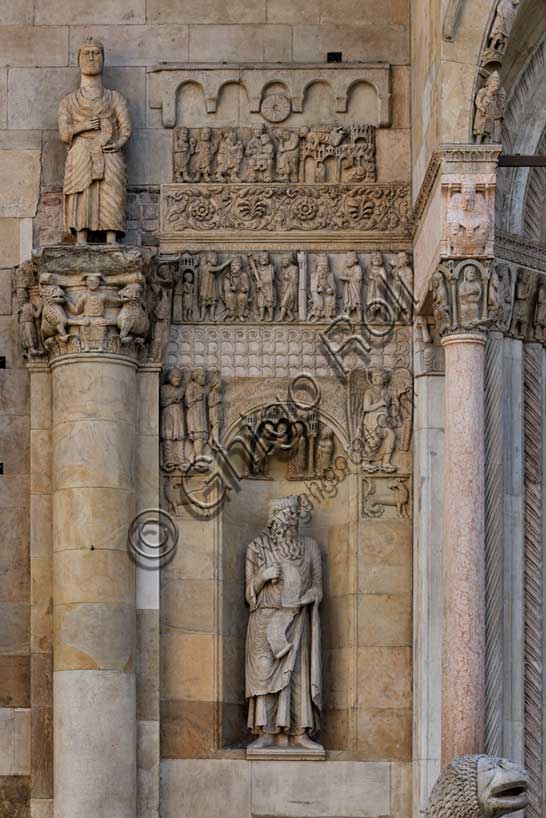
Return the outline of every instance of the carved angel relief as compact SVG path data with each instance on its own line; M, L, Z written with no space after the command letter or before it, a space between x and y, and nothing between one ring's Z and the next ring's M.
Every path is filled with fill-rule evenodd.
M395 473L399 466L393 461L397 452L407 452L410 446L413 414L413 391L411 371L402 367L392 370L376 368L354 368L349 375L347 393L347 411L351 450L354 460L360 463L363 470L369 473Z

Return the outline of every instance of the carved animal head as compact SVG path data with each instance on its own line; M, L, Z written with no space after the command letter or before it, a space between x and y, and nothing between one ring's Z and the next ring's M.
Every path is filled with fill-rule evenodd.
M141 285L137 283L128 285L119 291L119 297L123 302L132 303L140 303L142 299L143 290Z
M496 818L523 809L527 804L528 777L526 771L520 766L505 759L483 755L468 755L457 758L443 770L432 790L425 818Z
M65 295L63 289L57 285L51 284L49 285L43 285L40 289L45 304L61 304L65 302Z

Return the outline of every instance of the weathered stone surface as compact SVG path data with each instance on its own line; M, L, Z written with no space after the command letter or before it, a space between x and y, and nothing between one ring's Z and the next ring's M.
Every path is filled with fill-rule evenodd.
M130 675L134 673L135 665L135 612L132 606L120 604L83 603L78 605L56 605L54 612L54 649L55 671L97 670L106 671L110 670Z
M53 681L53 660L52 653L33 653L31 657L31 698L33 707L44 707L51 706L53 693L52 685Z
M407 32L403 28L377 25L348 27L348 25L325 25L321 26L301 25L293 28L293 59L297 62L323 62L328 51L342 51L344 60L350 61L369 60L386 60L396 65L409 63L409 40Z
M134 600L135 586L135 566L127 552L99 549L76 550L72 549L57 555L55 560L54 577L56 592L56 604L94 603L125 603L129 605Z
M72 26L71 33L70 64L76 65L78 45L88 36L92 36L103 43L107 57L107 64L113 66L143 66L163 61L167 62L186 61L188 46L188 25L176 25L181 22L190 23L179 9L175 20L169 21L171 24L167 26L147 25L110 25ZM162 3L162 13L166 3ZM148 18L150 21L150 12L148 8Z
M170 132L156 129L142 130L137 129L133 133L127 148L128 177L130 185L162 184L170 182L172 178L172 164L170 154L172 137Z
M145 0L124 0L120 3L115 0L101 0L91 5L83 0L77 0L66 5L54 2L54 0L37 0L35 8L35 24L40 25L47 25L64 24L68 20L73 24L118 24L127 25L145 22Z
M245 761L185 759L183 760L164 760L161 764L161 798L163 818L251 818L250 787L251 765ZM188 780L192 780L192 786L189 792L187 785Z
M203 3L196 0L183 0L178 4L172 0L151 0L148 5L147 13L150 22L165 23L175 23L181 21L191 24L237 24L266 22L266 0L237 0L228 4L224 3L219 0L207 0ZM182 61L180 56L177 61Z
M68 30L66 26L61 27L49 26L47 30L47 36L44 36L43 29L36 28L31 25L17 27L2 25L0 15L0 65L17 66L65 66L68 61Z
M53 818L53 799L41 799L37 798L35 799L31 799L30 804L30 818Z
M394 593L405 593L411 585L411 528L404 522L388 521L367 521L362 533L359 551L358 568L358 588L360 592L385 594Z
M0 443L3 453L4 473L12 476L19 475L25 475L29 473L29 446L30 438L27 418L23 415L5 415L0 424Z
M364 708L359 711L358 718L358 752L359 758L369 761L391 760L406 761L411 760L412 744L412 725L411 710L406 708L386 709L370 709Z
M11 267L15 266L19 263L20 259L19 228L19 220L14 218L0 218L0 234L1 262L2 267Z
M372 594L359 595L358 604L358 646L409 646L412 642L412 599L410 593L404 594Z
M161 609L162 626L181 630L185 632L201 632L210 633L214 631L216 623L215 608L215 598L217 591L217 584L211 580L195 580L191 579L179 580L166 580L162 584Z
M7 77L7 69L0 69L0 127L4 128L7 127L8 92Z
M31 451L30 463L31 481L31 492L36 494L47 493L51 491L51 468L52 462L51 439L51 433L49 429L31 429L30 435Z
M297 4L287 0L267 0L267 19L269 23L286 24L294 25L301 24L320 23L320 4L311 0L301 0Z
M30 776L0 776L0 798L1 810L0 815L4 818L30 818Z
M12 269L6 269L4 270L0 270L0 314L5 315L10 315L12 311Z
M54 547L56 551L91 548L98 549L113 549L121 551L125 555L127 551L127 522L135 515L135 501L134 492L127 490L116 490L105 488L86 487L73 489L69 488L54 493ZM100 509L100 514L95 511Z
M251 61L279 62L289 60L291 53L291 29L287 26L275 26L231 25L225 28L213 25L206 26L192 26L190 30L190 41L189 60L194 61L209 61L213 62L228 61L238 62Z
M215 727L218 705L214 702L186 701L163 701L161 705L161 757L169 759L188 758L207 758L215 748ZM242 735L238 731L237 740Z
M310 764L303 762L260 762L252 765L252 814L296 818L319 818L341 815L351 818L386 815L390 813L390 764L339 762L332 764L317 762ZM279 775L283 783L282 789L278 787Z
M411 704L411 649L406 647L364 647L358 649L358 671L359 681L358 685L359 703L363 708L408 708ZM374 672L370 674L370 668L374 668Z
M3 536L3 547L0 552L0 602L27 602L29 597L29 562L28 558L29 546L29 533L28 514L25 509L14 508L5 510L2 514Z
M159 614L158 610L138 610L137 615L136 635L137 639L136 683L137 709L137 719L144 720L159 720L159 667L160 663L159 654L160 645Z
M30 771L30 709L5 708L0 710L0 775L28 775Z
M52 579L52 563L50 557L33 557L31 561L32 584L31 591L31 651L51 651L52 647L52 596L53 592Z
M0 657L0 707L5 708L26 708L30 706L30 656L13 656L5 655Z
M53 798L53 707L32 707L32 736L31 740L32 782L32 793L34 798Z
M133 484L134 472L134 452L133 447L135 432L133 425L98 420L56 425L53 431L53 476L55 489L79 487L99 487L130 490Z
M76 67L65 68L49 68L46 74L41 68L18 68L10 69L9 82L9 128L57 130L57 112L60 99L77 88L79 72ZM145 69L136 67L122 68L116 67L106 68L104 74L105 87L117 89L128 101L133 127L143 127L145 120Z
M133 674L103 671L71 671L54 673L55 701L63 701L63 708L55 708L54 721L55 792L57 814L66 818L77 814L84 818L107 814L133 817L136 813L136 756L135 679ZM64 751L67 746L72 747L71 752ZM87 702L87 706L82 707L82 702ZM109 753L103 750L109 746Z
M171 630L163 636L161 656L161 689L163 698L173 700L213 701L215 684L215 653L216 637L212 635L195 633L185 634Z
M20 3L14 4L9 0L1 0L0 5L0 25L5 26L32 24L33 20L33 0L23 0Z

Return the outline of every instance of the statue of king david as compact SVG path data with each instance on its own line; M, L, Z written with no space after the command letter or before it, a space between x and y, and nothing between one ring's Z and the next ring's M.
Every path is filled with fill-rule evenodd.
M250 608L246 646L246 696L248 700L248 726L257 737L247 748L247 756L265 754L275 756L324 754L323 748L310 737L318 731L321 706L321 661L319 607L322 597L322 571L320 548L313 539L299 536L299 500L295 495L271 502L268 527L246 546L246 599Z
M89 38L79 47L78 58L81 80L79 89L63 98L60 104L58 118L60 137L68 146L63 188L65 231L76 234L77 243L86 244L90 233L95 233L108 243L115 243L118 235L125 232L126 191L127 183L126 167L122 149L131 135L131 123L126 101L121 93L103 88L104 47L99 41Z

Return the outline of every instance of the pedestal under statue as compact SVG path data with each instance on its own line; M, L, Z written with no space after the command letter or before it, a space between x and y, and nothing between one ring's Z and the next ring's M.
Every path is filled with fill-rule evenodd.
M65 230L76 234L78 243L86 243L90 233L105 234L107 243L116 243L117 235L125 232L127 174L122 149L131 135L131 123L126 101L121 93L103 88L104 48L100 42L89 38L79 48L78 59L81 75L81 87L61 100L58 119L61 139L69 146L65 168L63 205Z
M300 537L298 532L299 502L297 497L292 496L272 501L268 527L248 544L246 555L246 598L250 608L246 647L246 695L249 704L248 727L258 737L247 747L247 758L274 758L321 759L325 757L324 748L310 737L318 731L321 706L321 661L319 607L322 596L322 573L320 549L315 541L307 537Z

